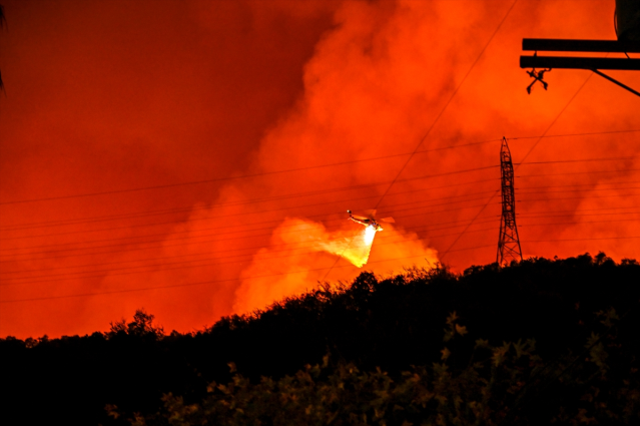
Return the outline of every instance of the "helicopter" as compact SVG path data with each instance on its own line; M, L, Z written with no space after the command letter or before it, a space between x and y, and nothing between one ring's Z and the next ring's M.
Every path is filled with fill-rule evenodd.
M368 228L374 229L377 232L384 230L375 218L376 210L371 210L365 211L366 215L367 216L353 215L351 210L347 210L349 217L348 219L360 224ZM395 223L394 219L390 217L379 220L383 222Z

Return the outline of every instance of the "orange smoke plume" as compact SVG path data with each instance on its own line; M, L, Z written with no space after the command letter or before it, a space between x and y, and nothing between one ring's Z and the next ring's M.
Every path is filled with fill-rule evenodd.
M428 268L441 259L454 270L495 261L500 217L498 156L502 135L509 139L516 170L519 233L524 256L562 257L601 250L616 259L640 256L640 125L637 97L586 70L555 70L545 76L550 89L525 92L531 78L518 65L523 38L615 39L612 19L616 2L456 0L323 1L132 2L125 19L117 2L85 0L81 9L70 3L3 0L12 31L0 33L1 68L6 77L8 96L0 97L0 199L0 335L30 336L92 333L144 306L169 330L191 331L234 312L247 312L305 291L324 281L353 280L365 268L378 275L395 274L412 265ZM359 210L375 207L398 221L377 234L345 220L346 207ZM640 87L638 74L614 70L611 76L634 88ZM66 53L52 56L50 45ZM118 21L116 32L108 24Z

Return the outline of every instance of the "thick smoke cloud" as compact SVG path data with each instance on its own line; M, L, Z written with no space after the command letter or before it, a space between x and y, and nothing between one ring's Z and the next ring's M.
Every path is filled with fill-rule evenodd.
M357 225L347 224L330 233L322 224L300 219L286 218L280 226L275 229L269 246L259 250L253 257L251 265L241 273L242 282L236 292L236 299L233 308L236 313L243 314L262 309L271 304L311 290L320 283L343 282L352 281L359 273L362 267L372 261L368 267L375 269L377 273L385 275L401 272L409 260L415 267L432 268L438 263L436 250L427 248L416 234L403 232L385 224L384 230L377 232L371 227L364 229ZM372 254L372 243L376 243ZM385 231L381 237L376 234Z
M233 2L168 3L146 19L150 4L140 3L123 18L118 8L98 2L77 10L68 6L39 12L8 2L5 10L20 34L39 22L43 28L18 43L14 34L2 35L11 55L0 63L9 96L0 102L0 125L8 129L2 144L2 200L18 200L219 178L213 182L126 193L2 206L2 300L103 293L98 295L3 304L0 334L63 334L91 332L144 306L169 329L194 330L225 315L259 309L324 282L349 281L363 269L387 276L414 265L429 268L440 260L457 270L494 261L499 225L499 139L508 136L516 168L519 230L525 256L568 256L601 250L617 259L639 256L640 218L638 132L539 138L529 136L595 133L640 129L637 98L587 71L554 70L547 74L548 92L538 86L527 96L528 75L517 66L522 37L613 39L613 2L519 1L488 45L511 1L311 2ZM327 247L364 230L346 219L346 209L361 211L377 207L379 217L392 216L397 222L376 235L367 264L360 268ZM59 32L59 57L45 55L55 65L46 77L18 55L19 48L41 61L40 38ZM70 225L20 229L12 227L52 221L78 220ZM640 86L637 74L610 72L630 86ZM69 24L57 30L47 12ZM112 34L104 17L121 24ZM10 77L20 71L25 77L12 86ZM108 222L84 219L111 216ZM132 216L141 212L158 212L153 216ZM53 80L62 86L56 95Z

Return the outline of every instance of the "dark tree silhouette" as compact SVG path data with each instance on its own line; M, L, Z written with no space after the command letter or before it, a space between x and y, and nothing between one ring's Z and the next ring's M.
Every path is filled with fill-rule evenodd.
M162 406L162 394L174 394L176 407L206 402L208 385L213 381L226 384L236 379L227 364L233 363L248 385L240 387L263 402L269 395L260 386L261 376L273 378L272 384L287 385L286 375L295 376L308 365L322 364L325 354L335 364L318 376L324 387L324 376L362 383L361 391L368 393L370 372L386 371L398 386L407 382L401 372L411 371L412 366L429 366L446 360L448 371L456 375L468 372L475 345L480 340L478 376L485 381L490 370L491 350L500 354L505 342L514 342L509 356L518 356L522 343L535 338L535 354L545 361L544 381L526 381L527 389L508 395L529 395L516 407L533 420L530 424L549 424L548 414L561 406L575 411L581 408L584 386L573 379L580 378L589 386L592 374L596 379L604 374L592 399L600 406L612 407L640 391L640 264L628 259L617 264L602 253L595 256L586 254L566 259L532 258L501 269L495 264L472 267L457 275L444 268L428 271L415 271L384 279L365 272L348 286L319 288L307 294L284 300L251 315L225 317L211 327L190 334L165 333L148 313L139 309L131 321L115 321L107 333L21 340L9 337L0 340L0 392L0 421L7 424L40 424L49 423L118 425L138 412L147 419L147 425L166 424L161 417L156 424L152 418ZM352 365L368 376L340 376L340 365ZM443 343L443 326L449 331ZM640 412L634 404L629 413ZM239 401L235 392L229 401ZM515 419L500 424L518 424Z
M155 338L160 338L164 335L164 331L163 327L154 325L153 322L155 316L147 313L143 308L135 311L133 321L128 324L126 323L125 319L110 324L111 328L107 335L108 339L121 334L138 337L146 337L151 336Z

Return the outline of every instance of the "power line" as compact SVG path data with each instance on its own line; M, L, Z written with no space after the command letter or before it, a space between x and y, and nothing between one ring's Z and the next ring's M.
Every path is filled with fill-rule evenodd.
M156 210L141 212L126 213L115 215L106 215L84 218L39 222L32 222L3 227L0 227L0 232L8 232L12 231L45 227L49 228L61 226L68 226L77 224L103 222L110 221L168 214L173 214L193 211L193 206L188 207ZM308 197L313 195L360 190L390 183L388 181L368 184L355 185L324 190L281 195L270 198L247 200L242 202L228 203L217 203L207 206L210 208L232 206L244 205L263 202L270 202L285 199L291 199L304 197ZM486 179L455 183L437 186L431 186L424 191L429 190L449 188L489 182L497 180L497 178ZM413 191L397 191L389 195L400 195L409 193Z
M435 174L426 175L410 178L400 180L404 182L429 179L448 176L458 174L462 174L491 169L498 166L486 166L475 168ZM242 216L245 215L260 214L268 212L278 211L292 209L290 207L283 208L260 210L242 213L236 213L224 215L213 216L209 218L222 218ZM326 203L315 203L317 204L297 205L293 208L308 207L312 207L320 205L326 205ZM382 183L377 183L362 185L362 187L369 186L382 185L389 182L380 182ZM176 222L174 221L160 223L163 224L173 224ZM350 198L347 200L342 201L354 201L359 199ZM375 197L373 194L372 196L360 198L361 199L366 199ZM122 227L118 228L109 228L109 230L118 229L122 229ZM396 192L394 195L404 193L402 192ZM463 184L471 184L476 182L471 182ZM130 226L126 226L123 228L130 228ZM453 186L457 186L461 184L451 185ZM7 240L7 237L2 239ZM435 187L431 187L432 190Z
M584 160L575 160L578 161L589 161L598 160L596 159L588 159ZM457 198L460 196L454 196L452 197L442 197L446 199L449 198ZM439 237L446 236L448 235L434 235L434 237ZM459 173L457 172L449 172L444 174L448 175L452 173ZM477 195L475 194L466 194L462 196ZM420 204L418 203L405 203L405 205L408 204ZM491 181L494 179L488 179L484 181ZM414 192L416 191L404 191L410 193ZM444 203L445 206L448 203ZM414 209L419 207L415 207L412 209ZM463 171L461 172L465 172L467 171ZM470 183L466 183L464 184L468 184ZM401 193L397 193L395 194L399 194ZM569 160L572 161L574 160ZM474 182L469 182L472 183ZM431 189L433 188L428 188Z
M524 163L524 160L518 163L514 163L514 165L521 166L529 165L550 164L574 163L591 162L619 161L624 160L634 160L637 158L634 156L626 156L622 157L597 158L583 159L556 160L529 162Z
M557 115L551 123L547 129L547 131L554 125L567 108L585 86L592 76L594 74L589 74L588 76L582 84ZM522 159L521 158L521 163L524 163L528 157L542 140L542 138L539 138L526 153ZM542 134L546 134L546 131Z
M234 281L237 279L228 279L224 280L220 280L191 283L179 284L167 286L156 286L132 289L128 289L100 292L88 293L69 295L17 299L0 301L0 303L12 303L32 301L50 300L54 300L66 298L87 297L102 295L152 290L210 284ZM591 241L639 239L640 236L628 236L626 237L611 237L591 238L569 239L535 240L530 242L551 242L574 241ZM291 275L332 269L335 265L330 268L322 268L277 274L247 277L247 279L267 278L276 276ZM417 256L378 260L368 263L381 263L391 261L423 257L423 255ZM489 247L493 247L493 245L484 245L482 246L468 247L457 249L451 251L461 251L481 249ZM351 265L341 266L344 267L350 267Z
M500 190L496 190L487 203L483 206L475 217L469 222L469 226L474 222L489 204L493 200ZM441 261L445 257L450 250L460 239L469 228L465 228L444 253L440 257ZM545 161L544 164L559 163L568 162L591 161L597 161L597 159L590 159L586 160L565 160L549 161ZM585 198L583 197L569 197L563 198L557 197L553 199L572 199ZM525 165L524 160L517 164L519 165L515 167L516 171L521 165ZM556 118L547 129L548 131L551 127L557 120L559 116L559 114ZM545 201L549 199L541 199L533 200L529 199L528 201ZM568 104L560 111L560 115L567 108ZM600 198L610 198L615 196L606 197L602 197L594 196ZM570 102L575 98L575 94L569 101ZM583 84L578 91L584 87L584 82ZM527 155L531 153L530 149Z
M30 199L0 202L0 206L36 202L49 201L117 194L175 187L203 184L265 176L270 175L304 171L321 168L326 168L347 165L364 162L374 161L398 157L412 156L418 153L422 153L450 149L454 149L466 146L477 145L494 142L497 140L488 140L484 141L470 143L416 151L409 153L391 154L383 156L352 160L313 166L307 166L296 168L234 176L216 178L204 180L200 180L158 185L140 187L124 189L94 192L51 197L46 197Z
M415 149L398 172L396 176L384 193L382 195L374 208L377 209L393 185L405 169L420 147L428 137L433 129L440 119L449 105L456 95L478 62L493 39L498 32L516 4L518 0L514 0L514 1L501 21L475 60L461 81L455 89L446 103L416 147Z
M421 201L397 204L396 207L409 206L414 206L394 210L395 212L410 211L420 208L446 206L452 204L469 202L485 198L477 196L482 193L464 194L453 196L433 198L427 202ZM266 221L254 222L249 225L243 224L228 228L226 229L243 228L239 230L222 232L216 227L199 228L200 235L212 235L221 236L265 230L273 230L272 226L266 226L258 228L251 228L250 225L260 225L264 224L273 225L281 222L281 219ZM123 243L129 241L134 243L141 238L152 237L166 237L166 233L158 233L154 234L147 234L139 236L120 238L114 238L87 240L82 241L83 244L116 241ZM127 229L130 227L119 227L115 228L106 228L89 231L85 230L79 231L74 231L52 234L33 235L25 237L19 237L7 238L4 240L44 237L79 234L86 235L87 232L110 231L123 228ZM50 244L20 247L21 250L37 248L52 248L76 244L70 241L70 243ZM304 217L308 218L317 218L326 217L326 214L317 214ZM190 234L190 230L183 231L174 231L171 235L184 234ZM345 201L353 201L353 198L348 200L337 200L331 203L321 203L324 205L338 203ZM201 231L216 231L210 234L202 234ZM199 219L202 221L208 221L217 217ZM0 253L14 250L11 249L0 250ZM443 203L434 203L434 201L442 201L449 200ZM372 197L363 197L364 200ZM336 220L328 220L331 222Z
M514 1L502 20L481 51L474 62L452 94L423 137L418 144L413 152L405 162L393 180L375 205L374 209L377 209L388 193L400 176L425 140L426 140L437 123L442 116L449 105L458 92L461 87L474 68L478 61L497 33L515 5L518 0L514 0ZM323 279L325 279L331 271L329 268ZM338 258L333 266L337 264L340 258Z
M596 170L580 171L568 172L546 173L534 174L518 175L515 177L522 178L541 177L555 176L572 175L595 174L605 174L609 173L618 174L625 172L631 172L640 171L640 168L629 168L631 169L619 170L621 169L611 170Z
M543 133L543 134L533 145L527 152L521 160L518 166L514 167L516 172L519 168L526 160L531 153L537 146L543 138L557 121L559 118L576 97L589 80L593 74L590 74L574 94L556 116ZM464 235L468 228L465 228L460 234L440 257L441 260L446 256L453 247L460 239ZM497 190L496 192L487 203L472 220L469 225L470 225L476 220L479 215L489 204L498 192Z
M166 286L155 286L132 289L126 289L110 291L57 296L53 296L33 298L6 300L0 300L0 303L12 303L32 301L51 300L80 297L88 297L102 295L123 293L173 288L222 283L225 282L232 282L238 280L235 278L230 279L214 280L201 282L178 284ZM264 275L245 277L245 279L254 279L293 275L305 273L322 271L329 268L317 268L315 269L306 269L299 271ZM395 258L385 259L369 262L369 264L373 264L399 260L403 260L423 257L423 255L416 256ZM352 267L354 265L345 265L340 268Z
M10 277L14 280L21 280L50 277L68 277L73 275L72 279L76 278L78 279L96 277L101 275L91 276L86 275L104 272L112 273L119 270L142 269L154 268L158 265L144 265L131 268L112 268L100 271L85 270L75 271L68 273L49 275L17 277ZM200 259L191 259L185 262L180 262L166 263L167 257L163 258L163 267L174 264L187 265L185 267L216 265L232 263L238 262L209 262L211 257L207 256ZM307 252L299 252L304 249L313 247L303 242L302 244L292 246L287 244L281 244L289 248L282 250L278 250L271 247L270 253L278 253L295 252L295 255L317 252L319 250L314 250ZM601 223L610 221L574 221L572 222L556 222L527 224L526 227L535 226L550 226L562 224L579 225L594 223ZM75 269L94 266L118 265L126 263L139 263L143 261L156 259L141 259L128 262L119 262L108 264L103 263L99 264L77 265L73 267L61 268L59 269ZM423 240L420 238L406 238L394 239L388 242L388 238L384 235L379 237L380 245L384 245L408 241L419 240ZM414 232L424 229L431 231L438 229L450 229L460 226L449 226L438 228L434 228L428 225L411 231ZM496 226L481 228L470 232L476 232L495 231ZM230 256L217 257L216 260L225 259L231 259L241 257L245 257L248 255L234 255ZM456 234L430 234L429 238L438 238L456 235ZM290 256L271 256L267 259L279 259L288 257ZM476 222L476 224L495 222L494 218L483 222ZM194 263L198 261L208 261L204 264L198 265ZM187 256L174 256L171 258L183 258ZM34 282L49 282L47 279ZM13 282L5 285L22 284ZM31 270L31 272L39 272L42 270ZM633 221L636 219L628 219L625 221ZM144 270L139 273L149 272L150 271Z
M490 245L485 245L469 247L460 248L452 250L449 251L451 252L470 251L474 250L490 248L491 246L491 248L495 247L495 244L488 244Z
M555 185L535 186L531 187L527 186L515 189L521 191L521 193L533 193L562 192L585 191L612 191L618 189L633 189L640 188L639 186L619 186L618 183L635 184L640 183L640 181L618 181L614 182L598 182L591 184L573 184ZM597 186L603 184L612 186L612 188L600 188ZM547 190L550 188L564 188L566 189L552 190ZM530 189L540 190L538 191L530 191Z
M245 255L239 254L241 255L229 256L217 257L216 260L219 260L223 258L236 258L240 256L251 256L251 253ZM439 228L435 228L430 224L422 228L432 230L440 229ZM82 250L85 254L87 249L83 247L76 249L69 249L72 250ZM397 242L406 241L406 238L402 238L401 240L395 240L392 242ZM83 271L83 274L95 272L93 271ZM293 250L297 250L304 247L304 245L301 247L295 247ZM83 265L81 266L79 265L75 267L80 267L93 266L91 265ZM451 222L445 222L445 224L458 223L455 221ZM200 260L210 260L209 256L205 258ZM383 234L382 240L384 245L385 236ZM248 248L244 248L239 250L244 252ZM104 266L104 262L99 265L92 265L95 266ZM228 239L231 241L237 240L237 238ZM418 228L413 230L414 232L422 229ZM452 228L450 227L440 227L443 229ZM65 276L65 274L59 274L56 276ZM33 276L31 277L25 277L22 279L33 278ZM292 249L288 249L284 252L292 251ZM288 247L288 244L282 244L283 246ZM226 250L224 252L228 254L229 250ZM424 213L421 213L420 216L424 216ZM411 208L410 210L415 210L415 208ZM459 210L462 208L458 208L454 210ZM280 250L278 250L271 250L276 252ZM210 251L209 255L214 253ZM147 267L143 265L143 266L137 268ZM112 272L113 269L107 270ZM465 208L473 208L468 206ZM408 215L404 217L408 217L412 215ZM217 262L216 265L221 263ZM441 205L447 205L446 203ZM260 248L259 246L254 248ZM31 252L26 254L32 254ZM449 196L445 198L450 198ZM445 211L449 209L444 209ZM439 235L440 237L444 235ZM419 240L421 239L417 238ZM249 236L252 237L254 236ZM377 244L380 245L382 244ZM133 262L128 262L131 263ZM137 263L139 262L134 262ZM211 263L206 263L209 264ZM70 268L65 268L68 269ZM40 270L35 270L38 271Z
M312 207L324 206L330 204L326 202L319 203L298 205L291 207L281 207L273 209L267 209L213 216L200 219L191 219L191 221L198 221L252 215L294 209L298 209ZM60 233L38 234L31 236L5 237L1 238L5 241L20 238L30 238L40 236L47 236L66 235L79 233L96 232L108 230L110 231L120 229L130 229L132 225L124 225L122 226L101 228L90 230L59 232ZM403 181L420 180L453 175L458 174L471 173L477 171L487 170L498 166L488 166L438 174L427 175L403 180ZM490 179L479 181L475 181L467 183L437 187L432 187L421 190L401 191L393 193L396 195L428 191L437 188L443 188L492 181ZM368 199L377 197L374 195L357 198L352 197L339 200L333 200L329 203L335 203L350 202ZM149 226L172 225L176 223L175 221L167 221L163 222L137 226ZM380 185L385 183L367 184L366 186Z
M125 244L149 244L165 242L166 238L166 234L148 234L136 237L132 237L124 239L110 239L94 240L90 242L114 242L117 244L112 244L93 246L83 246L75 248L68 248L64 250L68 251L81 252L72 254L80 256L110 252L99 252L91 253L87 252L88 249L103 248L121 248ZM21 253L16 253L13 249L4 250L3 256L7 256L6 252L16 255L29 255L46 253L50 253L52 249L57 248L56 253L57 258L62 256L60 249L64 246L78 245L74 242L68 243L24 247L24 249L43 248L47 250L39 251L29 251ZM257 230L266 229L271 232L260 234L252 234L233 238L224 238L204 239L202 243L220 242L229 241L236 241L242 239L255 238L261 236L268 236L272 234L272 227L265 227ZM411 217L443 213L443 212L456 211L477 207L477 205L464 205L466 206L444 209L434 210L427 212L422 211L417 214L411 214L398 216L403 219ZM188 234L184 237L174 237L173 240L186 240L191 241L205 237L212 236L221 236L217 231L210 233L200 233L196 236L189 236ZM413 211L417 209L423 209L425 206L402 209L401 211ZM171 247L180 246L183 244L164 244L163 247ZM148 236L162 238L153 240L144 240ZM449 205L446 203L431 205L436 207ZM324 217L327 215L317 215L314 217ZM136 250L134 247L129 250ZM207 228L212 230L216 228Z
M138 289L117 291L115 293L134 291L140 291L152 289L163 288L180 287L185 285L177 285L176 286L154 287ZM49 298L36 298L39 300L45 300L70 297L80 297L84 295L67 295L69 296L64 296ZM477 247L474 247L458 249L454 251L473 250L479 248L483 248L488 246L481 246ZM5 301L0 301L0 303L5 303L21 301L27 301L36 300L36 299L19 299L21 300ZM408 259L406 258L397 258L395 259L385 259L371 263L379 263L393 260ZM407 241L403 238L390 242L392 243ZM103 293L93 293L87 295L110 294L114 292ZM473 232L479 232L487 230L491 230L494 228L488 228L486 229L478 230ZM286 275L298 273L297 271L293 273L281 274L275 274L278 275ZM110 269L102 272L111 272L114 270ZM91 277L85 276L83 277L76 277L79 278L93 278ZM419 238L414 238L413 240L422 240ZM193 284L184 284L187 285L197 285L198 283ZM139 273L149 272L151 271L142 271ZM216 281L216 282L229 281L229 280ZM171 269L183 269L181 268L168 268ZM200 265L201 266L208 266L208 264ZM188 265L187 267L191 267L195 265ZM44 281L35 281L39 283ZM319 269L324 271L325 268ZM415 256L419 258L423 256ZM258 277L250 277L253 278L260 278ZM26 282L29 283L36 283L34 282ZM101 276L94 276L96 277L102 277ZM282 259L282 256L278 257ZM309 269L304 271L310 271ZM274 274L269 276L275 276ZM350 266L348 265L344 267ZM26 283L24 282L20 284Z
M609 237L587 238L563 239L536 240L531 240L527 242L537 243L542 242L566 242L589 241L594 241L617 240L623 240L636 239L640 239L640 236L624 236L620 237Z
M4 202L0 202L0 205L5 205L45 201L59 200L63 199L118 194L120 193L167 188L179 186L210 183L222 181L234 180L299 171L305 171L311 169L327 167L333 167L339 165L346 165L364 161L372 161L404 156L408 154L394 154L362 160L354 160L324 165L308 166L277 171L256 173L238 176L224 177L179 183L166 184L126 189L105 191L54 197L46 197L35 199L19 200ZM430 133L477 63L499 30L518 0L515 0L484 47L447 102L444 107L434 121L431 126L414 151L409 154L409 158L383 196L385 195L411 159L417 153L419 148Z
M214 205L215 206L238 205L243 205L262 202L267 202L279 199L309 196L316 194L325 194L353 190L357 188L373 187L387 184L388 182L375 183L360 185L356 187L343 187L330 190L314 191L308 193L293 194L289 195L243 202L241 203L226 203ZM613 157L601 159L596 158L588 159L559 160L524 163L515 163L519 165L590 162L607 161L617 161L625 159L632 159L635 157ZM402 181L420 179L426 179L441 176L463 173L492 168L492 166L485 167L424 176L402 180ZM78 233L95 232L103 230L125 229L130 228L130 224L125 226L104 228L94 230L47 234L41 235L60 235ZM114 220L144 216L147 214L136 214L132 215L118 215L114 217L109 217L103 220ZM225 216L227 217L232 216L256 214L276 210L262 210L256 212L238 213ZM53 225L64 226L72 224L93 222L93 220L81 221L79 220L72 223L62 223L52 222ZM174 224L175 220L145 225L141 226L157 226L167 224ZM23 229L27 226L12 228L8 227L2 229L4 232ZM149 213L148 215L163 214L168 210L163 210L158 213ZM410 191L392 193L395 195L404 194ZM297 205L296 208L306 207L308 205ZM173 213L177 211L169 208L168 212ZM12 237L4 237L3 240L11 240ZM32 228L46 226L38 224ZM432 187L424 190L436 189ZM28 239L36 236L27 236ZM15 238L24 238L22 237L13 237ZM179 211L187 211L187 209Z
M278 221L269 221L267 222L258 222L261 223L274 223ZM460 185L464 185L472 183L475 183L473 182L466 182L463 184L458 184ZM440 188L448 186L447 184L446 186L436 187L431 187L434 188ZM488 179L484 181L491 181L494 179ZM405 191L405 193L411 192L413 191ZM146 236L141 236L143 237L135 237L137 238L141 238ZM562 185L565 186L572 186L570 185ZM246 231L251 231L252 229L250 230L243 230ZM321 215L317 215L315 216L319 216ZM162 236L164 236L163 233ZM31 248L33 247L28 247ZM264 229L266 229L265 227ZM73 244L72 242L71 244Z
M426 229L428 229L432 231L437 229L439 228L434 228L431 226L427 226ZM447 235L436 235L432 234L431 237L442 237ZM72 249L73 250L86 250L86 248L82 247L84 248ZM233 241L238 239L232 238L227 240ZM415 228L411 231L416 231L419 229L415 229ZM612 214L610 213L605 213L608 214ZM624 213L620 213L618 214L622 214ZM26 254L30 254L32 253L28 253ZM571 213L573 212L568 212ZM255 247L258 248L260 247ZM88 265L83 265L86 266Z
M572 210L568 211L566 210L564 211L554 211L551 215L546 211L542 212L538 211L522 214L519 214L518 217L528 218L543 217L566 217L564 216L575 214L576 212ZM581 217L583 216L606 215L620 215L635 214L640 213L640 210L636 210L615 212L611 212L612 208L602 208L598 209L588 209L582 211L606 211L606 213L581 213L577 216ZM634 209L636 208L619 208L615 210L625 210Z
M56 257L60 258L73 256L78 257L105 254L119 253L122 249L123 243L118 240L112 240L120 243L116 244L104 245L98 246L70 248L65 249L66 254L60 250L56 250ZM260 236L270 236L272 232L263 234L254 234L241 237L221 239L202 238L212 235L216 237L216 233L201 235L194 237L175 238L175 240L182 241L186 241L192 244L205 244L226 242L237 241L241 239L253 239ZM47 259L48 257L33 258L33 254L40 254L49 253L50 249L36 252L15 253L13 257L15 261L17 256L23 256L33 261ZM479 206L479 204L448 209L442 209L426 213L437 214L445 212L471 209ZM130 244L153 244L165 242L165 239L128 242ZM128 251L138 251L158 249L159 248L155 245L151 247L138 247L128 248ZM164 243L162 248L182 247L184 242L170 244ZM403 219L418 216L425 216L424 212L416 214L404 215L399 218ZM89 252L90 249L100 249L102 248L113 248L117 250ZM256 246L251 249L258 249L264 246ZM210 255L217 252L210 251ZM226 248L223 250L227 251L230 249Z
M307 166L293 169L289 169L235 176L222 177L218 178L173 183L161 185L155 185L139 187L67 195L0 202L0 206L36 202L48 201L117 194L141 191L202 184L213 183L222 181L256 177L275 174L303 171L319 168L332 167L358 163L412 155L414 153L402 153L383 156L312 166ZM600 135L626 133L640 132L640 129L610 131L573 133L536 136L520 136L509 138L513 140L543 138L582 136ZM415 151L415 153L423 153L478 145L497 142L502 139L492 139L483 141L448 146Z
M518 225L521 227L543 227L547 226L568 225L577 225L577 226L586 224L601 223L611 223L610 219L606 220L586 221L575 221L559 222L553 221L555 222L537 223L527 223L526 221L524 225ZM615 223L622 222L635 222L639 220L634 218L632 219L616 219Z
M557 197L535 198L526 198L522 200L518 200L518 202L523 203L529 202L548 201L578 199L584 199L584 196L576 196L574 197ZM596 199L605 198L617 198L621 195L617 194L615 195L590 195L590 198ZM626 195L635 195L638 193L634 192Z
M137 264L143 262L157 261L158 257L152 257L126 261L93 263L62 267L55 268L56 271L62 270L86 268L105 266L129 264ZM458 228L465 225L450 225L460 223L459 221L444 222L445 226L435 227L430 224L422 227L412 228L410 232L413 233L426 230L430 231L446 230ZM282 244L273 244L269 246L271 252L286 252L303 248L308 247L308 243L292 244L284 243ZM256 246L252 247L247 247L240 249L223 250L225 254L241 251L250 251L250 254L242 254L220 257L216 257L216 259L237 257L242 256L252 256L253 250L261 248L263 246ZM5 274L32 272L41 272L51 268L44 269L42 268L34 269L22 269L19 271L5 272ZM174 256L163 256L161 260L165 261L169 259L194 258L192 255L187 255L183 254ZM479 225L489 223L494 223L495 219L491 218L483 221L478 221L474 224ZM454 234L447 234L439 235L429 234L428 238L439 237L446 237ZM383 234L376 239L382 242L386 241L387 236ZM222 252L210 252L205 255L207 259L212 259L210 255ZM284 246L288 248L284 249L277 249ZM489 228L494 229L495 227Z
M238 176L233 176L176 183L115 190L68 195L63 196L49 197L1 202L0 205L7 205L47 201L61 200L66 199L117 194L168 188L192 185L205 184L226 181L244 179L271 175L310 170L313 169L339 166L368 161L373 161L409 155L404 153L402 154L395 154L365 159L354 160L328 164L280 170L276 171L247 174Z
M164 239L150 241L145 238L152 236L165 237L165 234L149 234L127 239L106 239L89 241L89 243L104 242L117 242L113 245L106 245L86 247L86 245L77 248L73 247L67 249L74 252L81 251L85 252L89 249L104 248L112 247L119 248L124 244L150 244L164 241ZM239 231L227 232L217 232L206 234L199 233L196 237L189 237L180 239L185 240L201 239L207 236L212 236L219 237L225 235L241 234L246 233L253 232L257 230L270 230L271 227L244 229ZM270 235L270 233L262 234L254 234L256 233L245 236L228 238L207 239L202 242L237 241L238 239L253 238L262 235ZM20 249L48 248L58 248L73 245L76 243L64 243L62 244L53 244L42 246L36 246L24 247ZM431 213L435 214L441 212L450 210L452 209L441 209L428 212L422 212L416 215L403 215L402 218L407 218L413 216L420 216ZM405 204L414 206L410 208L402 209L402 211L408 211L425 208L421 206L422 202ZM466 196L469 201L473 201L468 197L476 194L466 194L461 196L445 197L439 199L458 199ZM450 205L450 203L432 203L425 205L428 207ZM33 252L32 250L21 254L27 256L40 253L45 253L48 251L40 252ZM553 199L575 199L581 197L556 197ZM109 253L107 252L86 253L92 254ZM575 214L575 211L568 211L567 214ZM275 223L278 221L268 221L263 223ZM525 213L522 217L533 216ZM217 228L205 228L214 230ZM473 206L466 206L467 209ZM611 211L611 208L604 211ZM315 215L321 217L325 215ZM83 244L88 243L84 240ZM527 199L523 201L531 201Z
M633 129L629 130L620 130L597 132L588 132L565 134L546 135L532 136L520 136L509 138L511 140L534 139L547 138L563 137L584 136L600 135L611 134L615 134L636 132L640 132L640 129Z

